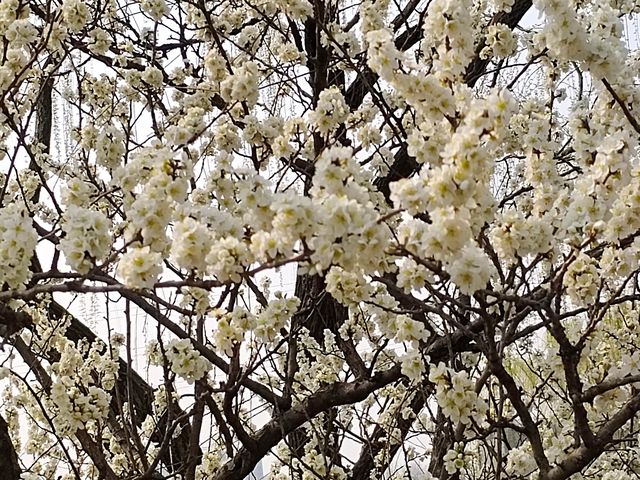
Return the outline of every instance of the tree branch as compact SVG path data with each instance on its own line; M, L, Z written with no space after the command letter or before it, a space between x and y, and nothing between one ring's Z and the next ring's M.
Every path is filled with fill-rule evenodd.
M2 472L2 478L8 480L19 480L21 476L21 471L17 455L9 433L8 425L4 418L0 415L0 472Z
M243 480L253 469L261 459L287 435L320 413L337 406L352 404L364 400L370 393L395 381L401 377L400 366L395 366L387 370L379 373L366 380L357 380L353 382L337 382L322 389L306 398L303 402L284 413L275 417L260 430L255 437L255 448L251 451L245 447L241 448L234 458L226 464L214 478L214 480Z

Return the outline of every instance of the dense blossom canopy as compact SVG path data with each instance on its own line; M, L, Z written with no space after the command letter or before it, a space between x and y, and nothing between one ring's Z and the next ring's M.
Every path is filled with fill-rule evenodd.
M0 477L12 479L244 479L261 463L269 480L630 479L640 475L640 309L640 158L639 53L633 27L640 5L638 0L255 0L0 0L0 330L4 354L0 359ZM84 300L98 303L91 324L75 305Z

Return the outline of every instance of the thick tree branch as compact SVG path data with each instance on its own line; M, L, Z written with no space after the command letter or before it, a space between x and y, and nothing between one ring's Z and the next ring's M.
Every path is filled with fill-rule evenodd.
M616 388L634 383L640 382L640 373L635 375L631 375L620 378L612 378L599 383L585 390L581 397L583 402L592 402L596 397Z
M260 430L255 437L255 447L251 451L245 447L241 448L234 458L223 467L213 480L243 480L253 469L261 459L287 435L322 412L337 406L353 404L363 400L371 393L401 378L400 366L395 366L385 371L376 373L369 379L350 382L340 382L330 385L307 397L302 403L275 417Z
M8 480L19 480L21 477L21 469L19 465L17 454L9 433L8 425L4 418L0 414L0 472L2 472L2 478Z
M573 452L555 467L549 471L547 475L543 477L543 480L564 480L569 478L574 474L579 472L600 455L602 454L609 445L617 431L636 415L640 409L640 394L636 394L607 422L602 426L595 436L595 441L592 446L583 445Z
M550 470L550 465L545 453L543 444L539 430L531 415L528 406L524 403L521 392L513 378L505 369L495 349L490 346L486 352L490 370L505 388L508 397L523 424L525 432L530 442L536 463L543 475Z
M363 445L358 459L352 468L348 478L351 480L369 480L377 458L380 452L385 448L389 446L386 440L389 430L381 425L377 425L367 443ZM404 418L402 409L395 415L395 428L400 429L400 441L390 446L382 471L386 470L386 466L391 462L406 437L415 417ZM416 415L421 411L427 400L429 393L425 391L416 393L409 406L410 410Z

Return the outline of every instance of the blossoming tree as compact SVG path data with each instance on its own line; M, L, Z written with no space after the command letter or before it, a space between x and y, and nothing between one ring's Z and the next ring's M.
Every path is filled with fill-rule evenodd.
M640 473L637 414L640 410L639 287L640 252L639 59L628 26L640 8L638 0L147 0L0 0L0 332L3 350L0 419L0 467L6 479L244 479L264 460L270 479L631 479ZM102 297L124 309L124 328L116 329L108 310L92 329L64 305L81 296ZM133 313L144 313L150 326L144 368L135 371ZM276 292L268 283L280 268L296 270L294 291Z

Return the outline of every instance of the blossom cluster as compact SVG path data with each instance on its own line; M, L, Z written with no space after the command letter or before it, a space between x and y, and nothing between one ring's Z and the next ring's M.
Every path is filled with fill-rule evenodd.
M0 283L5 283L11 288L21 289L31 276L29 268L38 237L25 210L19 204L10 204L0 210L0 259L5 267L0 270Z
M160 253L151 251L149 246L143 247L132 247L122 256L118 265L118 272L122 279L124 284L132 288L152 288L162 271L161 261L161 257Z
M106 349L104 343L98 340L90 345L86 342L82 341L76 345L59 335L56 348L60 351L59 361L52 363L51 369L55 376L49 394L55 413L52 421L62 436L74 435L78 429L86 429L106 419L109 411L111 396L108 392L114 387L118 372L118 363L112 356L110 351Z
M430 365L429 381L433 382L436 386L436 399L445 416L449 418L454 422L460 422L466 425L472 421L481 424L484 422L488 407L485 401L480 398L475 390L473 381L465 371L454 371L441 362L437 365Z
M398 228L398 238L402 245L413 254L421 258L432 258L445 264L445 268L463 292L472 293L484 287L495 273L495 267L486 255L473 240L474 233L484 220L491 221L493 212L493 198L484 182L478 180L486 178L482 165L488 162L487 153L482 144L484 139L489 145L502 135L514 110L513 98L505 92L497 92L485 102L473 101L468 105L464 122L437 154L437 158L424 165L417 176L391 184L391 197L395 205L414 215L428 211L431 223L408 215ZM470 204L469 198L475 199ZM485 135L490 131L493 135Z
M149 246L154 252L163 252L168 245L166 230L172 215L172 202L183 202L185 197L190 173L190 161L186 158L176 159L172 151L166 147L159 147L143 149L125 166L120 167L113 172L112 184L123 191L127 217L126 239L131 240L141 237L142 246Z
M454 79L463 74L474 53L473 33L475 29L473 13L473 2L469 0L437 0L431 3L423 28L425 35L425 43L423 47L426 52L430 49L435 51L433 62L437 71L449 78Z
M229 102L246 102L251 106L255 105L258 100L258 79L259 73L257 64L253 62L246 62L221 82L220 89L221 94L224 99Z
M546 218L534 215L526 217L519 212L509 208L501 214L490 234L494 247L501 258L507 261L515 261L516 257L524 258L528 255L535 255L548 252L552 249L553 241L553 234L550 221Z
M86 4L80 0L65 0L62 5L62 12L65 23L72 32L78 32L85 26L89 19L89 10Z
M503 24L489 25L486 39L487 45L481 54L485 58L491 55L504 58L508 57L513 54L517 46L517 41L512 30Z
M80 273L87 273L96 261L104 260L110 252L111 242L110 228L111 224L105 214L97 211L70 205L65 212L65 221L63 225L65 236L60 243L60 249L64 254L68 264L76 271Z
M540 46L546 47L554 58L564 61L579 61L598 78L616 78L622 70L623 60L626 55L626 48L622 40L622 26L615 9L605 3L597 5L590 14L577 11L570 3L547 0L538 0L533 3L545 15L546 25L536 39Z
M319 96L317 106L310 116L310 121L318 130L321 134L325 135L336 128L348 118L349 110L342 95L336 87L332 87L324 90Z
M328 330L324 330L324 334L323 338L317 340L310 335L308 330L304 329L299 337L298 336L301 348L298 352L296 360L299 366L298 370L295 374L296 381L296 393L301 394L310 389L317 389L329 384L338 380L344 366L344 360L338 355L339 349L337 346L336 336Z
M600 283L598 270L595 261L590 257L584 253L580 252L575 259L570 264L563 278L563 283L570 297L578 304L589 304L596 300Z
M297 310L300 304L300 300L296 296L286 297L280 292L275 292L274 298L270 300L266 307L257 315L254 333L259 340L263 342L270 342L274 341L282 328L284 328L292 316Z
M196 380L203 378L212 368L210 362L201 355L193 346L189 339L172 340L165 348L166 357L173 372L185 379L190 383Z
M468 462L468 455L465 455L464 446L465 448L464 442L456 442L453 449L448 450L443 459L446 470L448 474L454 474L464 468L467 460Z
M11 203L0 210L0 260L4 266L0 271L0 283L6 283L10 288L19 289L31 278L30 264L36 245L38 237L31 220L26 211L18 203Z
M64 435L74 435L78 429L85 429L87 424L93 421L106 420L108 413L111 396L102 389L93 385L88 387L85 392L75 386L69 387L62 382L55 382L51 389L51 399L57 409L57 414L53 421L59 434Z
M242 307L237 307L230 312L217 311L217 324L213 334L213 342L217 349L223 352L228 356L232 356L234 347L242 342L246 333L255 329L257 325L257 320L255 315Z

